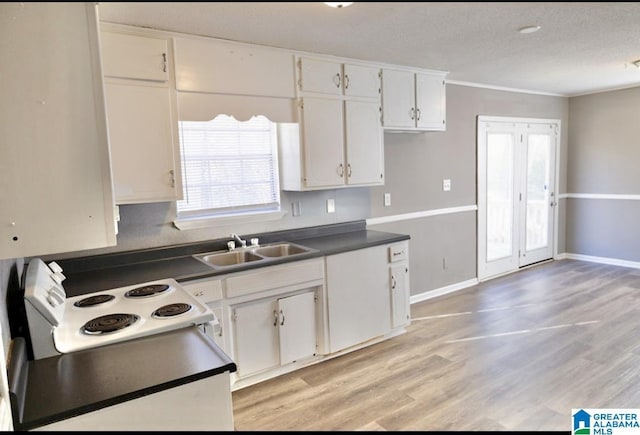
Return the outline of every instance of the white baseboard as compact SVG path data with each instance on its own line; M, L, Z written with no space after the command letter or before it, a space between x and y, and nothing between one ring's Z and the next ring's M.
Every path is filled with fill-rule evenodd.
M598 263L619 266L640 269L640 262L619 259L604 257L591 256L579 254L567 253L562 253L556 258L560 259L560 255L564 258L585 261Z
M474 278L469 280L457 283L436 289L418 294L410 296L410 303L412 304L416 303L439 296L454 292L462 289L470 287L479 283L478 278Z
M559 253L561 254L557 254L554 256L554 260L561 260L570 258L567 256L570 254L566 253Z

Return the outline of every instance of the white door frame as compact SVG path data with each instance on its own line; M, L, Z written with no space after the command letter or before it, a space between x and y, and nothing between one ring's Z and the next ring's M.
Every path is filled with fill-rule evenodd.
M476 137L477 155L480 155L479 143L480 141L480 124L488 122L518 124L557 124L557 140L555 154L555 173L553 189L555 193L555 200L556 204L553 216L554 221L553 223L552 250L553 258L556 259L558 255L558 233L559 211L558 203L559 193L561 142L561 120L553 118L529 118L479 115L477 118L476 133ZM480 261L481 257L480 252L481 247L480 238L481 235L480 224L481 219L477 218L477 270L478 280L481 281L510 273L519 269L518 267L502 274L487 276L482 276ZM476 185L478 209L478 217L482 213L486 211L486 202L482 210L481 207L479 181L484 172L480 167L480 159L478 158L476 163L477 175Z

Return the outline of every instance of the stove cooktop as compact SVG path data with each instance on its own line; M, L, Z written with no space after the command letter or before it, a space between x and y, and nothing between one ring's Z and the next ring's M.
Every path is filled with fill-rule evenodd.
M137 338L213 321L215 317L210 309L185 290L174 279L165 279L67 298L64 303L64 311L60 323L53 328L53 340L55 348L62 354Z

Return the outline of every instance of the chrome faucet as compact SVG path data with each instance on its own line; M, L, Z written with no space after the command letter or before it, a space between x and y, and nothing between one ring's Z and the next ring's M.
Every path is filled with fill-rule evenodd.
M236 241L240 242L242 248L245 248L247 244L246 241L246 240L240 238L236 233L232 233L230 236L235 240L233 241L238 240ZM231 247L230 249L232 249Z

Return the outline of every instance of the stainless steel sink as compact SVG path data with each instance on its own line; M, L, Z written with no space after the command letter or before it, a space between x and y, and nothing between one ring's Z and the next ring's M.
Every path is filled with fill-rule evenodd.
M281 257L294 255L306 253L312 251L311 249L298 245L290 243L280 243L278 244L270 245L257 248L253 251L258 254L267 257Z
M316 251L315 249L310 248L295 244L286 242L280 242L272 244L261 246L241 248L230 251L218 251L193 255L193 257L213 268L228 269L241 266L247 263L269 262L281 258L299 255Z
M251 251L240 250L234 251L204 254L193 256L201 261L214 267L227 267L251 262L264 260L264 258L255 254Z

